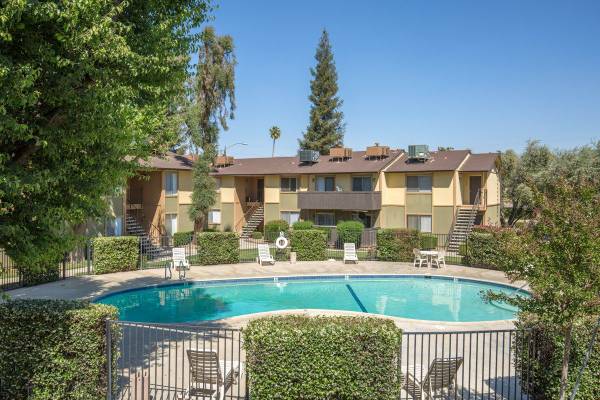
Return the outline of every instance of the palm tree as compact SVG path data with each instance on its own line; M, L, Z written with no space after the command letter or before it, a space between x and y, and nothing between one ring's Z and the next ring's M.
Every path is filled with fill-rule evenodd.
M275 150L275 146L276 140L278 140L279 139L281 135L281 131L279 127L275 126L272 126L269 131L270 132L270 136L273 140L272 155L273 158L274 156Z

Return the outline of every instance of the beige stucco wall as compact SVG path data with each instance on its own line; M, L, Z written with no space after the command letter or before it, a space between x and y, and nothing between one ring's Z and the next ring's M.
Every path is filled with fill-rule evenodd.
M421 193L407 193L406 200L406 214L425 214L430 215L432 212L432 195L428 193L427 194Z
M221 197L221 203L233 203L235 196L235 182L234 177L230 176L222 176L221 179L221 187L220 191Z
M433 183L432 192L432 200L434 206L453 206L453 177L454 173L451 171L445 171L441 172L436 172L433 174L432 185Z
M484 215L484 224L489 225L496 225L496 226L500 225L500 205L491 205L493 206L488 206Z
M264 206L264 222L265 224L270 221L272 220L276 220L280 219L280 208L278 203L265 203Z
M385 205L381 209L378 220L378 226L382 228L405 228L405 206Z
M220 229L224 231L227 230L233 230L235 221L234 220L234 203L223 203L221 207L221 224Z
M275 175L269 175L264 177L264 199L265 203L279 203L280 201L279 197L280 193L280 177Z
M173 196L165 196L165 212L166 214L177 213L179 208L178 197L177 195Z
M487 194L487 204L488 206L500 204L500 186L498 174L494 172L489 172L487 178L486 184Z
M193 183L192 176L192 170L184 170L183 171L179 171L178 176L178 183L179 187L178 190L179 204L191 204L192 202Z
M433 233L442 234L448 234L452 225L454 217L454 207L450 206L434 206L433 209L432 222L433 226L432 227Z
M297 193L293 192L280 192L280 211L299 211L298 204L298 197Z
M308 191L309 185L310 176L308 175L299 175L297 179L298 189L296 190L301 191Z
M189 217L189 213L190 205L188 204L180 204L178 210L178 217L177 221L178 225L178 232L182 232L191 231L194 229L194 224L193 220Z
M406 189L405 177L403 173L384 173L382 179L381 177L379 185L382 193L382 205L392 205L401 206L405 205Z

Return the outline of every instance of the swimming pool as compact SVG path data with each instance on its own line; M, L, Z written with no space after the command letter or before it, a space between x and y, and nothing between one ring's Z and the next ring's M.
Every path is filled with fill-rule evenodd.
M515 295L518 289L507 285L461 278L415 275L392 275L376 276L353 275L348 276L326 276L243 279L220 281L187 282L128 290L100 297L95 302L117 306L121 319L127 321L169 323L208 321L262 312L284 310L315 309L353 311L413 319L452 322L467 322L515 319L516 310L507 305L485 302L481 294L488 290Z

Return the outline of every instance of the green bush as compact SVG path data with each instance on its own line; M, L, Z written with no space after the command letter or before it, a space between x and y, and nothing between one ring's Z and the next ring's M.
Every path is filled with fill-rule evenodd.
M437 249L438 240L437 236L433 234L427 233L421 233L420 236L420 249L425 250Z
M382 229L377 231L377 255L379 260L386 261L402 261L409 262L413 260L413 248L420 248L420 236L418 231L405 229Z
M263 233L259 231L253 231L251 237L254 239L262 239L263 237Z
M43 257L38 260L33 260L28 263L26 267L21 268L17 267L20 272L23 286L33 286L45 283L56 281L60 279L60 268L62 267L61 263L64 259L62 257L55 255L50 255L47 257Z
M188 231L184 232L177 232L173 234L173 244L176 248L177 247L185 246L193 242L192 241L194 236L194 231Z
M535 342L535 353L531 351L530 341L514 338L516 368L523 371L520 382L529 382L529 387L523 385L526 393L538 400L550 400L557 399L559 395L562 358L562 354L564 346L564 335L559 331L543 324L531 321L522 313L517 323L517 327L525 330ZM568 387L567 393L571 392L576 380L590 342L592 331L597 319L595 316L582 324L577 324L574 330L570 357ZM584 371L576 398L580 400L597 400L600 392L600 341L597 337L587 368Z
M360 246L361 238L364 228L363 222L358 221L350 220L348 221L341 221L337 224L336 228L339 241L343 243L354 243L358 247Z
M239 239L237 234L232 232L203 232L196 235L197 249L197 262L203 265L224 264L239 263Z
M292 225L292 229L297 230L305 230L314 229L314 223L311 221L308 220L304 221L298 221L296 222Z
M279 236L280 232L287 232L289 229L289 225L286 221L282 220L271 220L265 224L264 229L264 237L269 241L273 241Z
M133 270L137 269L139 256L139 238L135 236L123 236L119 237L99 237L93 239L93 259L94 273L101 274Z
M53 399L70 400L105 400L108 382L107 372L106 319L118 319L117 309L111 306L96 304L80 301L44 300L16 300L0 304L0 373L2 383L0 387L0 398L15 400L49 400ZM119 331L115 327L112 333L114 339L112 351L113 371L117 371L116 365L118 354ZM31 386L31 395L27 394L27 385Z
M292 231L290 236L291 246L291 251L296 252L298 261L316 261L325 260L326 258L327 235L322 230L313 229L309 230Z
M460 256L466 257L467 256L467 252L468 246L467 248L467 243L461 243L459 246L458 252Z
M243 332L244 346L247 351L247 366L250 396L254 399L309 400L334 399L348 399L359 400L366 399L390 400L399 398L401 375L397 358L401 349L402 332L392 321L377 318L281 316L251 321Z

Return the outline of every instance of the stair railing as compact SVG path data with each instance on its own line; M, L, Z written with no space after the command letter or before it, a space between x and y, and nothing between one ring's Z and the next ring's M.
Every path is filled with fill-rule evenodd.
M481 196L480 196L482 191L483 190L479 189L476 194L474 201L470 209L469 215L468 224L466 228L467 236L466 240L468 240L468 236L473 226L478 211L480 206ZM446 245L447 250L452 240L457 219L460 212L460 207L458 207L455 213L450 229Z
M235 229L237 230L239 226L243 223L248 220L248 218L263 204L259 202L252 202L248 208L244 213L242 217L237 221L235 225Z

